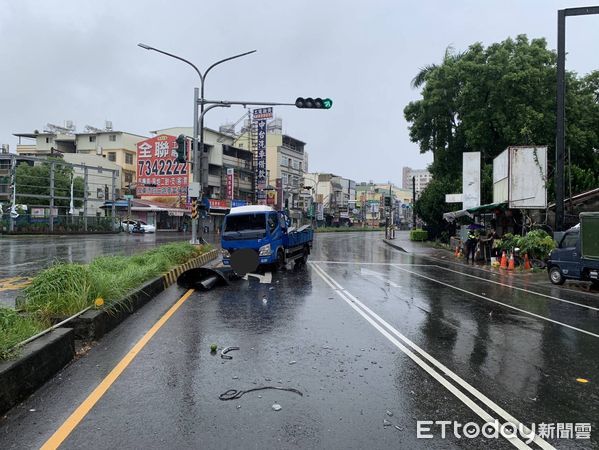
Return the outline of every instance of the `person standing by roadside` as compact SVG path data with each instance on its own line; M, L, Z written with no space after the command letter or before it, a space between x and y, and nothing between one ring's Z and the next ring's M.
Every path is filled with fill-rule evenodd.
M469 230L468 237L466 243L466 263L468 263L471 255L472 260L472 264L474 264L474 261L477 243L478 239L476 235L473 230Z

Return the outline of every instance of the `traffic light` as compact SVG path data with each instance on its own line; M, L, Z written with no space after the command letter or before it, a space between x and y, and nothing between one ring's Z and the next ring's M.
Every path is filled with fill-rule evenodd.
M184 135L180 134L177 138L176 140L177 146L177 162L181 163L185 163L186 161L186 140Z
M391 197L389 196L385 196L384 199L384 206L387 207L391 207Z
M321 109L330 109L333 103L331 99L327 98L323 99L319 98L308 98L298 97L295 102L295 106L298 108Z

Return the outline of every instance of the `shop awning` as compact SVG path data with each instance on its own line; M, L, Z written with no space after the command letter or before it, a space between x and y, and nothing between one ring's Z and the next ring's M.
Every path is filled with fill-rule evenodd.
M466 216L470 217L474 217L469 212L469 210L464 209L458 211L448 212L443 214L443 219L449 222L453 222L458 218Z
M475 215L492 212L498 209L503 210L507 209L509 203L505 202L496 203L488 204L462 210L444 213L442 218L449 222L452 222L461 217L467 216L471 218Z
M506 202L501 202L499 203L495 203L483 205L477 206L479 207L469 208L467 211L471 214L475 215L476 214L486 213L494 211L498 209L503 210L507 209L508 203Z

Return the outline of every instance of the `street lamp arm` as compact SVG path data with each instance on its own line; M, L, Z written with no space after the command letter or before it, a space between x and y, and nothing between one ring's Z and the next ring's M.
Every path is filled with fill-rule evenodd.
M239 54L220 60L214 63L205 70L204 77L205 77L211 69L218 65L233 59L239 58L256 52L258 50L253 50L243 53Z
M158 49L147 45L142 43L138 43L138 46L144 49L158 52L159 53L166 55L186 63L192 67L196 72L199 76L203 84L204 77L198 68L191 62L183 58L178 56Z
M204 98L204 82L205 78L210 71L212 69L216 66L228 61L242 57L256 52L258 50L253 50L247 52L235 55L218 61L214 63L206 69L202 78L201 93L201 99L203 102Z

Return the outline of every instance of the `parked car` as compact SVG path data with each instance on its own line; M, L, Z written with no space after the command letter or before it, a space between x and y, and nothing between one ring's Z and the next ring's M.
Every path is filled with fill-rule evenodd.
M156 226L147 224L143 221L139 220L122 220L121 223L121 229L124 231L131 232L156 233Z
M599 212L584 212L580 214L580 223L566 231L559 243L558 247L551 252L547 266L550 281L554 284L561 285L568 279L589 281L595 286L599 287Z

